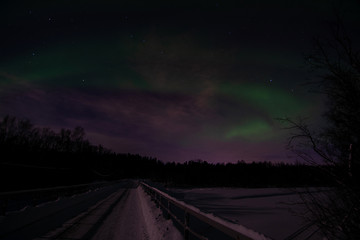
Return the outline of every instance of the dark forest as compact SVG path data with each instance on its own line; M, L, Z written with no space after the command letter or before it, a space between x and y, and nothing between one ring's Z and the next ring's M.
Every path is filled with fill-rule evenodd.
M199 159L187 161L183 163L169 162L165 163L153 157L144 156L128 153L116 153L100 145L94 146L85 137L85 130L79 126L72 130L62 129L58 132L48 128L37 128L27 119L20 119L10 116L5 116L0 123L1 179L1 191L8 191L46 187L61 186L102 181L110 181L128 178L135 178L148 179L175 187L208 187L213 186L236 187L289 187L312 186L327 186L331 183L320 167L301 164L272 163L267 161L247 163L243 160L236 163L221 163L213 164Z

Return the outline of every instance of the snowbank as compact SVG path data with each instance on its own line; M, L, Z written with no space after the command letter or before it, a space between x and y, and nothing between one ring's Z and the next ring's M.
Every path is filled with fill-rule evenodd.
M149 235L149 240L158 240L165 239L180 240L184 239L179 230L175 227L170 219L166 220L162 213L160 209L156 207L155 203L151 201L151 197L145 193L140 186L137 189L137 193L139 197L139 203L142 209L147 231Z

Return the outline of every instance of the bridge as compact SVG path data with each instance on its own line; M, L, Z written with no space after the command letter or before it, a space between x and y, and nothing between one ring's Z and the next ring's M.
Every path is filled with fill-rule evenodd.
M130 239L134 240L147 239L213 239L264 240L270 238L239 225L227 222L211 214L201 212L199 209L180 201L164 192L144 182L133 180L124 180L119 182L87 184L72 186L3 193L0 194L1 213L0 220L0 239L9 240L17 240L36 239L40 240L55 239Z

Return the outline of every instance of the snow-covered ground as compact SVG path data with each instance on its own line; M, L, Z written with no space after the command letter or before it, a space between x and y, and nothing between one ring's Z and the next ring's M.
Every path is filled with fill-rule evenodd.
M182 235L172 224L171 220L167 220L163 217L161 212L151 200L149 196L145 194L141 187L137 187L136 189L130 189L127 196L124 200L124 202L117 205L109 216L105 220L92 239L93 240L101 240L106 239L113 240L117 239L126 240L154 240L171 239L178 240L183 239Z
M117 189L122 187L123 183L120 183L73 196L59 198L54 201L47 202L36 206L26 206L17 211L9 212L4 216L0 216L0 239L9 239L14 240L19 239L23 240L35 238L60 225L67 220L85 211L102 199L107 197Z
M170 209L171 214L171 218L184 224L187 225L189 237L192 235L199 237L196 239L211 239L215 240L220 239L242 239L265 240L270 239L264 235L253 230L245 227L237 223L230 222L216 216L212 213L205 213L198 208L177 199L168 194L145 183L142 184L152 196L161 204L163 208Z
M136 181L129 180L124 182L85 193L76 196L59 198L54 201L42 204L35 207L28 207L16 212L9 213L5 216L0 216L0 239L10 240L43 239L95 239L110 239L157 240L166 239L179 240L184 238L172 222L163 217L163 213L143 190ZM190 205L195 206L194 211L198 208L210 217L214 215L228 221L225 225L232 225L234 229L243 226L244 229L250 229L275 239L285 239L303 226L302 218L296 215L304 210L301 205L296 204L299 200L298 196L289 190L272 188L260 189L225 188L204 188L202 189L171 189L179 201L183 201ZM312 227L305 233L294 239L302 239L316 229ZM318 235L310 240L320 239Z
M5 216L0 216L0 239L22 240L33 239L103 239L116 240L114 239L151 240L171 239L178 240L183 239L182 235L173 225L171 220L166 220L162 215L161 210L157 208L150 198L138 185L136 181L131 181L125 184L120 184L95 191L71 197L58 199L55 201L39 205L35 207L29 207L20 211L9 213Z
M198 188L194 189L168 189L176 194L177 198L197 207L205 212L212 213L231 222L237 223L266 235L274 239L285 239L297 231L305 224L302 217L298 215L305 211L303 205L299 204L300 200L297 194L294 194L293 190L273 188L256 189L236 188ZM310 234L317 229L312 227L295 239L302 239L306 235ZM321 239L320 235L315 235L310 239Z
M184 238L179 231L174 226L171 220L166 220L163 215L161 209L157 208L154 202L152 202L150 196L145 193L142 188L137 188L138 199L139 199L147 230L149 234L150 239L164 239L179 240Z

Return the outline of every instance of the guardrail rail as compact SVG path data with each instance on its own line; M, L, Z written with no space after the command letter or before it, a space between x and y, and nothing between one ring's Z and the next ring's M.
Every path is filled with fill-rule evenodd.
M237 224L226 221L211 214L202 212L195 207L178 200L167 194L141 181L141 185L146 193L148 193L155 202L157 206L161 208L165 214L165 217L173 220L175 225L180 227L183 231L184 237L186 240L191 239L202 239L200 240L219 239L254 240L272 240L262 234L261 234Z

